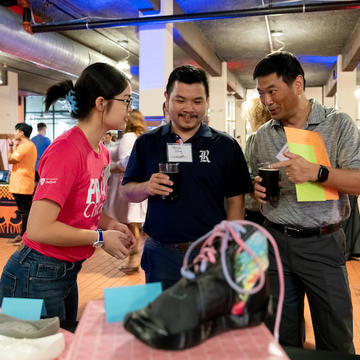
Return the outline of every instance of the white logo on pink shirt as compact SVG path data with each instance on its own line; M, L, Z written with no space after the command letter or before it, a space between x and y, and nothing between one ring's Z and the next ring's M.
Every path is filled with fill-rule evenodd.
M58 179L59 178L40 178L40 185L43 185L44 183L47 184L56 184Z
M99 184L99 178L95 178L90 180L90 184L88 189L88 193L86 201L87 206L84 211L84 216L87 218L96 216L100 214L102 210L104 201L106 196L106 183Z

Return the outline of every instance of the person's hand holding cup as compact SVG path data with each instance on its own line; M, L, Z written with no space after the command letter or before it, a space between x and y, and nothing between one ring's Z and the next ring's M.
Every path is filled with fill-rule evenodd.
M279 198L280 192L279 182L280 178L280 173L279 169L275 169L271 168L271 162L263 162L258 164L258 175L261 179L260 184L262 186L266 189L266 197L262 200L269 201L272 206L277 206Z
M158 164L159 168L159 172L167 175L173 183L172 188L173 191L168 195L163 195L160 197L164 200L173 201L177 199L179 195L178 191L179 181L179 163L172 163L166 162L168 163L160 163Z

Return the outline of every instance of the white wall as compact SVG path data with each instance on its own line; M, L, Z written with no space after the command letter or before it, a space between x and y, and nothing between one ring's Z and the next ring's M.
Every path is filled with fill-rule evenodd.
M246 118L243 116L242 107L243 100L236 100L235 103L235 131L236 131L235 135L236 139L239 143L243 151L245 151L246 139Z
M352 71L342 71L342 55L338 55L337 68L337 85L336 104L336 108L348 114L354 121L357 117L357 100L355 96L356 86L356 68Z
M10 134L14 133L14 128L18 120L18 77L17 73L8 72L8 86L0 86L0 134Z
M326 90L322 87L310 87L305 89L305 94L308 99L312 98L316 99L319 103L328 107L330 107L334 108L336 103L336 97L324 97L325 91Z
M226 62L222 62L222 75L217 77L209 76L209 125L215 129L221 131L226 132L226 113L227 91L227 71Z
M309 87L305 89L305 94L307 99L313 98L319 102L321 104L323 104L323 88L321 87Z

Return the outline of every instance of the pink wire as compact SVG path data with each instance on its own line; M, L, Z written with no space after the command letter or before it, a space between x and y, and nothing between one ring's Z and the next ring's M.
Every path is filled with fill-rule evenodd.
M215 226L213 230L192 244L186 253L184 259L182 271L183 276L186 276L189 255L197 243L204 242L199 254L193 261L194 264L200 261L208 260L212 263L217 262L216 261L212 247L216 238L222 239L221 246L221 251L222 255L226 251L229 239L229 233L239 246L238 252L244 250L249 253L251 257L256 263L259 269L260 275L259 284L253 289L246 291L242 289L240 292L247 294L253 294L259 291L264 286L265 280L265 275L259 260L252 250L234 229L231 225L232 223L243 227L243 225L249 225L258 229L270 242L273 248L278 269L279 283L279 297L274 328L274 336L278 342L282 310L284 299L284 279L282 263L277 245L272 235L263 227L255 223L246 220L226 221L225 220ZM224 274L230 286L232 287L236 286L238 288L237 284L232 285L233 282L229 275L226 265L225 263L223 267ZM235 287L234 290L239 291Z
M274 337L279 341L279 331L281 319L283 303L284 301L284 291L285 289L283 268L280 255L277 244L273 237L266 229L259 225L255 223L245 220L239 220L233 222L242 225L250 225L256 227L260 232L264 234L271 244L274 250L275 257L277 265L278 270L279 284L279 298L278 302L276 315L274 329Z

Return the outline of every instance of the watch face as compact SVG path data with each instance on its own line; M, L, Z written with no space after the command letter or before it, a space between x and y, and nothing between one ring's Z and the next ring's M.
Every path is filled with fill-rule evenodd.
M329 171L326 166L320 165L319 171L318 174L318 182L322 183L324 182L328 179Z
M104 243L105 242L95 241L97 242L93 243L93 247L97 248L98 247L102 247Z

